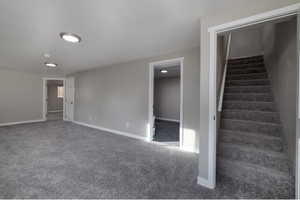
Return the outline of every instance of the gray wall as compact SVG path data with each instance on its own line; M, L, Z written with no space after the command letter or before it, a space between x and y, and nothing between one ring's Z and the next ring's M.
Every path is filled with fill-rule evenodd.
M55 111L62 111L63 109L63 98L58 98L57 95L57 87L60 86L64 86L61 84L48 84L48 90L47 88L48 97L48 101L47 108L48 112Z
M201 36L200 50L201 52L200 77L201 82L200 83L200 127L199 144L200 148L199 159L199 177L208 180L209 159L208 161L209 149L209 86L209 60L210 56L209 49L209 43L210 39L209 35L208 28L213 26L218 25L242 18L247 17L274 9L286 6L293 3L298 3L298 0L231 0L225 1L218 1L215 12L211 15L206 17L201 20Z
M257 27L253 27L255 28L249 28L236 31L233 31L232 34L231 47L230 58L234 58L241 57L249 56L262 55L263 53L263 48L261 35L262 33L261 28Z
M0 123L6 123L42 119L42 99L43 95L42 78L40 75L27 73L23 72L18 72L10 70L0 70Z
M151 62L180 57L184 57L183 80L183 116L183 120L184 134L186 135L184 143L189 143L188 137L195 143L193 148L198 149L199 133L199 100L200 96L199 91L199 72L200 56L199 48L192 49L178 52L163 56L130 62L92 70L76 74L75 117L76 121L84 122L90 124L131 133L143 137L147 137L148 111L149 66L150 61Z
M155 79L154 86L154 111L155 117L160 118L172 119L180 121L180 77L173 77L171 78L165 78Z
M292 163L295 164L296 146L296 117L297 79L297 36L296 38L297 30L297 20L295 17L293 20L274 25L269 25L264 28L263 40L265 49L265 54L266 66L269 73L269 76L272 82L272 86L276 104L280 113L280 117L283 127L283 131L285 135L285 139L287 140L289 157Z

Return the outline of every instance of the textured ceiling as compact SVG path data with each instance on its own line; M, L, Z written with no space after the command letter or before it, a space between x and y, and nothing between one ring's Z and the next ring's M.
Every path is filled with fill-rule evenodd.
M180 50L200 46L200 21L203 16L215 15L219 9L223 12L234 8L233 4L241 7L245 2L254 6L258 4L271 4L274 0L228 0L224 1L210 0L0 0L0 68L22 70L50 74L66 74L97 67L101 67L143 58L161 55ZM67 43L59 38L59 32L70 32L78 34L82 37L82 42L78 44ZM59 65L57 69L47 69L43 64L47 59L43 57L44 52L52 55L49 61L53 61ZM297 0L276 0L285 4L294 2Z
M58 73L67 74L82 70L114 64L142 58L155 56L192 47L199 46L200 18L208 9L210 1L206 0L28 0L24 1L16 0L0 0L0 42L0 68L16 69L41 73ZM82 37L82 42L78 44L67 43L59 38L59 32L70 32L78 34ZM47 60L52 61L59 64L58 69L46 69L43 64ZM51 54L51 58L47 59L43 57L44 52Z

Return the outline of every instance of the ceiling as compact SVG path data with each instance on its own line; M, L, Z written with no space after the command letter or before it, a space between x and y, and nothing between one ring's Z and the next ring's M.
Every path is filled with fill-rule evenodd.
M206 0L28 0L24 1L16 0L0 0L0 7L0 68L21 70L42 73L67 74L92 68L101 67L133 60L165 54L183 49L199 46L200 17L207 13L212 1ZM78 44L68 43L60 39L59 32L70 32L82 36L82 42ZM55 69L48 69L42 64L46 61L51 61L60 65ZM52 55L48 60L42 56L46 53Z
M180 77L180 65L176 65L174 66L167 66L169 67L161 66L155 66L154 71L154 78L156 79L169 78ZM159 72L163 69L165 69L169 72L167 73L163 73Z

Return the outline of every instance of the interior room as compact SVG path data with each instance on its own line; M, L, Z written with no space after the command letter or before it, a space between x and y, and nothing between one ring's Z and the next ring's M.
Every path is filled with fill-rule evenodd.
M46 116L48 121L51 120L63 120L64 102L64 87L63 80L47 80L47 99L46 97L47 105L47 112Z
M300 136L299 132L300 106L299 56L300 38L300 5L299 0L236 0L217 1L207 0L88 0L0 0L0 199L296 199L300 198Z
M155 66L154 71L154 105L155 127L155 132L153 140L158 142L162 142L179 146L180 126L180 98L181 100L180 89L181 82L180 77L180 65L174 66L163 66Z

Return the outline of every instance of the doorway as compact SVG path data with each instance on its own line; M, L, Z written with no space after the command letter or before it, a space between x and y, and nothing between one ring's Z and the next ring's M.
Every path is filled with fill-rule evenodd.
M183 117L182 113L183 107L183 86L182 72L183 66L183 58L177 58L177 59L158 61L159 62L150 63L149 90L149 125L148 140L151 141L156 142L160 144L173 146L182 147L183 137L182 129L183 125Z
M44 78L43 81L43 86L44 90L43 95L44 93L43 104L43 117L45 121L55 121L64 120L65 112L65 79L61 78L56 79L52 78Z
M288 17L297 16L299 12L300 6L299 4L295 4L295 5L261 14L247 18L235 21L225 24L209 28L210 36L210 60L209 83L209 145L209 174L207 182L208 187L214 188L216 184L216 171L217 139L217 121L216 119L218 115L217 111L218 103L217 98L221 99L224 97L218 97L221 95L217 92L218 84L217 70L218 66L218 36L222 35L222 34L235 31L239 29L254 26L259 26L265 23L270 23L276 20L283 20ZM297 186L299 186L298 182L299 176L296 180L296 190L298 190L296 193L297 197L299 197L299 190ZM295 107L299 110L299 99L297 95L296 100L297 104ZM297 165L299 160L295 162L296 166L296 175L299 170ZM299 91L299 77L297 77L297 86ZM297 35L298 38L296 43L299 43L299 31ZM299 74L299 62L296 68ZM297 127L299 127L298 121L299 117L297 115ZM245 58L237 57L234 59L243 59ZM296 146L297 152L299 151L299 147ZM298 20L298 31L299 29L299 18ZM298 130L295 134L298 135ZM224 71L226 72L226 68Z

